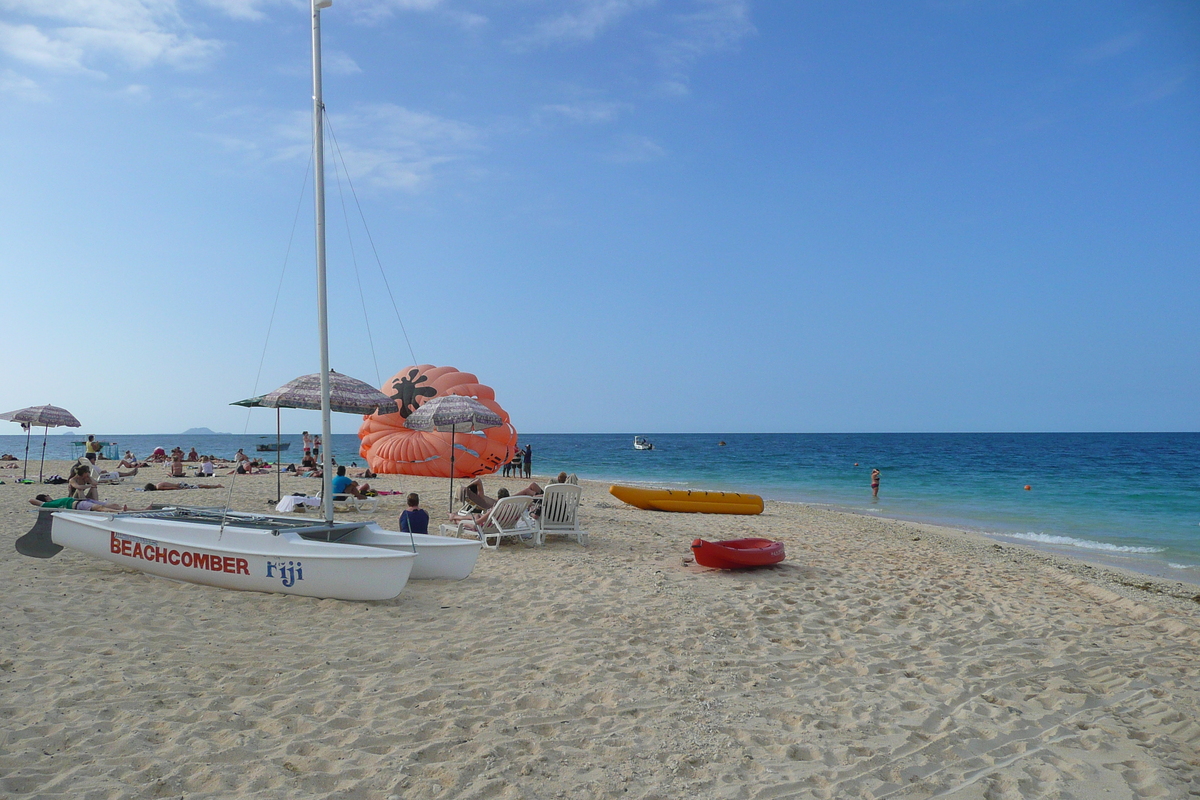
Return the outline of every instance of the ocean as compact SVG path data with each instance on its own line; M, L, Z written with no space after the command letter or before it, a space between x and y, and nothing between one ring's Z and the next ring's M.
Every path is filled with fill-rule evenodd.
M573 472L586 479L649 485L755 492L768 499L821 505L872 515L940 524L980 532L991 537L1151 574L1200 584L1200 433L854 434L644 434L656 447L649 451L633 450L632 434L522 434L520 444L532 444L534 473ZM160 445L230 457L240 447L253 456L258 443L274 442L274 435L96 435L143 457ZM66 460L82 450L80 433L50 434L45 457ZM362 463L355 434L333 436L334 454L341 464ZM0 436L0 451L24 457L25 436ZM873 467L882 471L880 498L872 500L869 475ZM37 431L30 441L31 468L35 470L43 441ZM300 435L284 434L291 447L283 461L299 459Z

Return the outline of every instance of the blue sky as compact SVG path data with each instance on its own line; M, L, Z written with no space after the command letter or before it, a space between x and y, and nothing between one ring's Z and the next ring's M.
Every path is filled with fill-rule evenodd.
M1200 430L1200 6L1175 0L844 2L709 0L336 0L323 16L326 101L338 150L327 157L333 368L376 384L413 362L456 366L491 386L521 432ZM0 253L6 273L0 411L49 402L69 408L94 433L272 430L273 414L225 406L317 369L311 204L308 4L289 0L0 0L0 181ZM285 429L319 426L314 412L286 412ZM335 432L357 431L357 418L335 415Z

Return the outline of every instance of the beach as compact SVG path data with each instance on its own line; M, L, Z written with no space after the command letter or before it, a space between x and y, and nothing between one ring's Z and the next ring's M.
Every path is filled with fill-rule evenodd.
M17 797L512 798L1180 798L1200 796L1200 588L1073 561L951 529L773 501L754 517L654 513L623 505L600 483L585 482L581 517L591 544L553 539L542 549L509 542L481 555L473 576L460 582L414 581L392 602L357 603L239 592L169 582L66 550L50 561L20 557L11 546L35 521L27 500L42 489L61 497L64 488L17 485L5 475L0 497L5 532L0 567L7 602L0 631L0 794ZM104 499L136 506L166 501L267 512L275 495L275 476L240 476L233 491L136 492L134 486L166 477L160 465L101 491ZM690 541L749 536L785 541L788 559L772 569L715 572L690 563ZM387 491L418 491L435 522L445 514L448 481L387 475L370 483ZM373 517L394 530L404 496L388 494ZM318 481L288 476L282 491L317 493ZM66 474L70 462L47 462L46 473ZM489 491L523 481L488 477Z

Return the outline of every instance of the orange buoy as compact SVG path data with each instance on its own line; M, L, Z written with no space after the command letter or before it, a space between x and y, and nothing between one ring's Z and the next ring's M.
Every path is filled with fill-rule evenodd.
M1030 491L1031 489L1031 485L1025 485L1024 488L1026 491Z

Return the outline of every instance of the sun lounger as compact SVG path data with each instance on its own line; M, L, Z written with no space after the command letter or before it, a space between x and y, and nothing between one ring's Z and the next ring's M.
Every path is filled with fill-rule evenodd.
M537 527L537 544L543 545L547 535L574 536L579 543L586 545L588 541L588 533L579 527L578 512L581 495L580 486L569 484L552 484L547 486L541 499L541 507L536 521Z
M440 525L440 530L445 535L473 538L479 538L486 549L496 549L499 545L501 538L508 536L518 536L526 545L535 545L538 541L536 522L530 518L528 512L530 504L537 498L526 496L513 496L500 499L486 515L481 525L468 520Z

